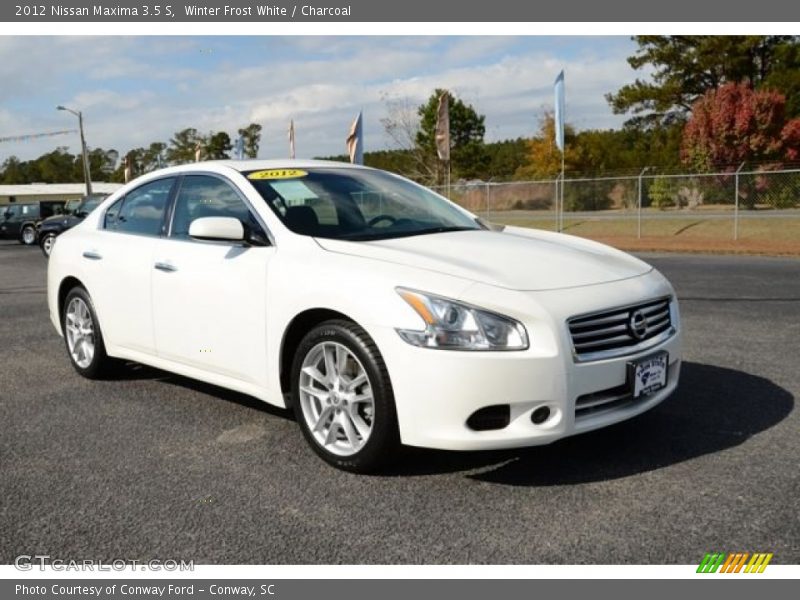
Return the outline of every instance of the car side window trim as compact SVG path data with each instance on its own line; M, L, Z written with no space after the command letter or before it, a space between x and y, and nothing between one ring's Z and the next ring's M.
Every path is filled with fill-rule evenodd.
M169 212L176 193L179 177L173 174L167 176L151 179L132 189L127 192L108 206L103 212L102 217L99 221L98 226L99 229L119 234L153 238L165 237ZM117 217L124 207L126 201L130 195L145 186L170 179L172 180L163 211L158 235L120 230L115 227L107 227L106 222L109 210L118 205L117 211Z
M238 198L241 200L248 211L262 229L268 240L270 246L275 247L276 245L274 236L262 218L254 208L253 204L249 200L234 182L224 175L214 172L202 170L190 171L180 173L179 180L173 188L167 209L166 214L168 220L164 236L168 239L193 243L222 243L173 236L173 228L176 206L185 178L191 176L208 176L219 180L228 185Z

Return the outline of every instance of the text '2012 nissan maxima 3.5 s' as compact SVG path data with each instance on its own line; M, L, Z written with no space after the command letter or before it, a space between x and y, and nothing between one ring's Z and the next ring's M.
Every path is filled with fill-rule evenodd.
M48 301L52 322L65 339L69 359L79 374L91 378L107 376L119 359L142 363L244 393L280 407L291 406L308 444L328 463L352 471L374 471L396 456L401 445L457 450L497 449L538 445L628 419L657 405L676 389L681 358L678 304L671 284L649 264L615 249L577 237L515 227L493 228L452 202L407 179L379 170L338 163L293 160L206 162L168 168L140 177L111 196L54 245L48 268Z

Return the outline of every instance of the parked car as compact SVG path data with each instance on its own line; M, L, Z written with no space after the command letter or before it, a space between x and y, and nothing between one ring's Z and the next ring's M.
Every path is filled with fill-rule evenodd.
M40 247L45 257L49 257L57 236L68 229L78 224L108 196L107 194L94 194L96 195L85 196L79 200L72 200L66 203L63 214L54 215L44 219L37 224L36 231Z
M305 439L320 457L339 468L360 472L378 469L397 454L400 444L455 450L506 448L543 444L622 421L655 407L676 389L682 357L678 302L670 283L650 265L618 250L579 237L514 227L493 231L471 213L417 183L380 170L323 161L219 161L171 167L136 179L106 200L82 222L60 236L48 263L48 303L52 323L64 339L69 360L78 373L92 379L113 373L114 358L135 361L251 395L276 406L292 406Z
M57 213L63 208L65 201L41 201L39 202L28 202L16 203L0 206L0 239L17 239L21 244L32 245L36 243L36 224L41 220Z

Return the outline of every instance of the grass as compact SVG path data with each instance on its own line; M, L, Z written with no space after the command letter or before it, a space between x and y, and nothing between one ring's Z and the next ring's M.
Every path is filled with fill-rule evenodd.
M741 219L739 225L739 240L733 240L734 228L733 219L713 219L690 215L683 217L642 220L642 236L637 237L637 219L584 219L565 218L563 232L596 240L627 250L650 250L706 252L745 253L800 256L800 217L789 216L781 218L757 218ZM502 213L494 213L493 218L494 222L553 231L555 227L555 218L511 218L504 220Z

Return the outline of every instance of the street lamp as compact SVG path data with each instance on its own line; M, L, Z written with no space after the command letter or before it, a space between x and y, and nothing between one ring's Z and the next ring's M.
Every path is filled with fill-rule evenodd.
M56 106L57 110L69 112L78 117L82 151L82 157L87 196L92 194L92 190L91 177L86 143L85 140L83 126L82 112L73 110L64 106Z

